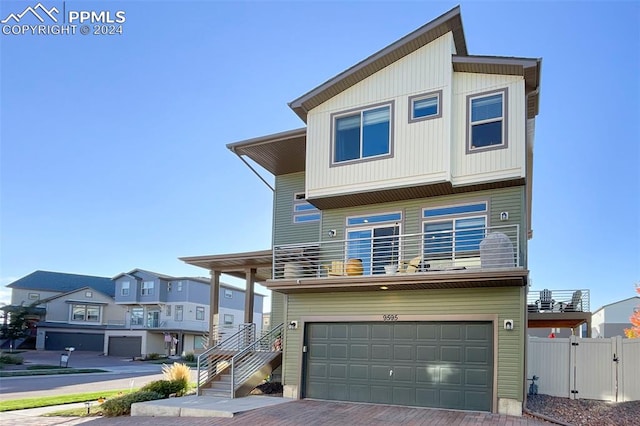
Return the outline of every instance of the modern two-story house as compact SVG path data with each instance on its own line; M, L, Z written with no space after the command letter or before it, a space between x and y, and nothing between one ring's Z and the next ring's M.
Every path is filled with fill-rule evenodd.
M527 313L527 242L531 235L533 140L539 101L541 59L470 55L467 50L460 10L456 7L289 103L306 127L229 144L228 149L248 162L254 162L275 176L272 250L183 258L185 262L211 270L214 285L222 272L246 277L249 293L256 281L273 290L271 324L285 323L282 374L285 396L483 411L520 415L524 398Z
M212 320L216 326L210 335L210 280L196 277L175 277L139 269L135 269L127 273L123 273L113 278L115 285L115 303L125 309L118 326L107 330L105 338L105 350L109 355L130 356L139 356L153 353L171 355L199 351L212 340L218 340L230 333L235 332L244 319L243 311L245 294L243 290L223 283L218 290L219 315ZM264 296L260 294L254 294L254 316L262 323L263 302Z

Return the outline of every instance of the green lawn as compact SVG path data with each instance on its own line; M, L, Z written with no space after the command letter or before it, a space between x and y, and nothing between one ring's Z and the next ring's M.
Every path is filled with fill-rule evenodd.
M42 407L66 404L71 403L92 401L96 401L101 397L107 398L117 396L121 393L124 394L132 391L127 389L128 390L117 390L96 392L77 394L71 394L55 396L19 399L4 401L0 401L0 412L16 410ZM133 391L137 391L139 389L133 389ZM84 409L84 413L86 413L86 409Z

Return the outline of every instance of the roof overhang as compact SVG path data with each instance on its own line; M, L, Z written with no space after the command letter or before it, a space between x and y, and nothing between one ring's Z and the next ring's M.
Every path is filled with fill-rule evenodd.
M435 271L409 274L381 275L311 278L280 280L269 280L264 284L268 289L285 294L298 293L374 291L467 288L502 287L523 287L527 285L528 270L517 268L507 268L503 269L492 269L488 271L459 270L451 271Z
M539 91L541 67L541 58L523 58L491 56L482 56L452 55L453 71L460 72L522 76L525 81L525 89L527 96L527 118L534 118L539 113Z
M581 326L582 324L589 323L592 315L590 312L530 312L528 315L528 328L570 328L572 329Z
M467 50L460 11L460 6L456 7L381 50L289 103L294 112L305 122L307 121L307 113L312 109L345 90L377 72L447 33L452 32L457 54L467 56Z
M242 279L245 279L249 270L254 269L256 270L255 280L261 283L271 278L272 274L272 261L273 257L272 250L263 250L259 251L226 254L185 257L178 258L188 264L206 269L210 271L215 271Z
M301 128L229 144L226 147L242 158L242 156L246 156L266 170L276 176L297 172L301 172L305 170L306 150L306 128Z

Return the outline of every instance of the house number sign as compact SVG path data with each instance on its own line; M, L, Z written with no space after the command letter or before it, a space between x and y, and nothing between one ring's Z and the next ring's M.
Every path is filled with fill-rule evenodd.
M384 322L393 321L398 321L398 314L383 314L382 317Z

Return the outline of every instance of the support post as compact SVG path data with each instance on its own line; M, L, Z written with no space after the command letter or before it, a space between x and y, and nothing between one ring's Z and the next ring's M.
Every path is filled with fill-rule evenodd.
M210 348L217 340L218 336L215 335L217 328L217 322L219 310L219 299L220 279L221 271L212 270L211 273L210 298L209 333L209 342Z
M253 323L254 297L254 287L256 274L257 270L254 268L249 268L245 271L246 277L246 289L245 293L244 322L247 323Z

